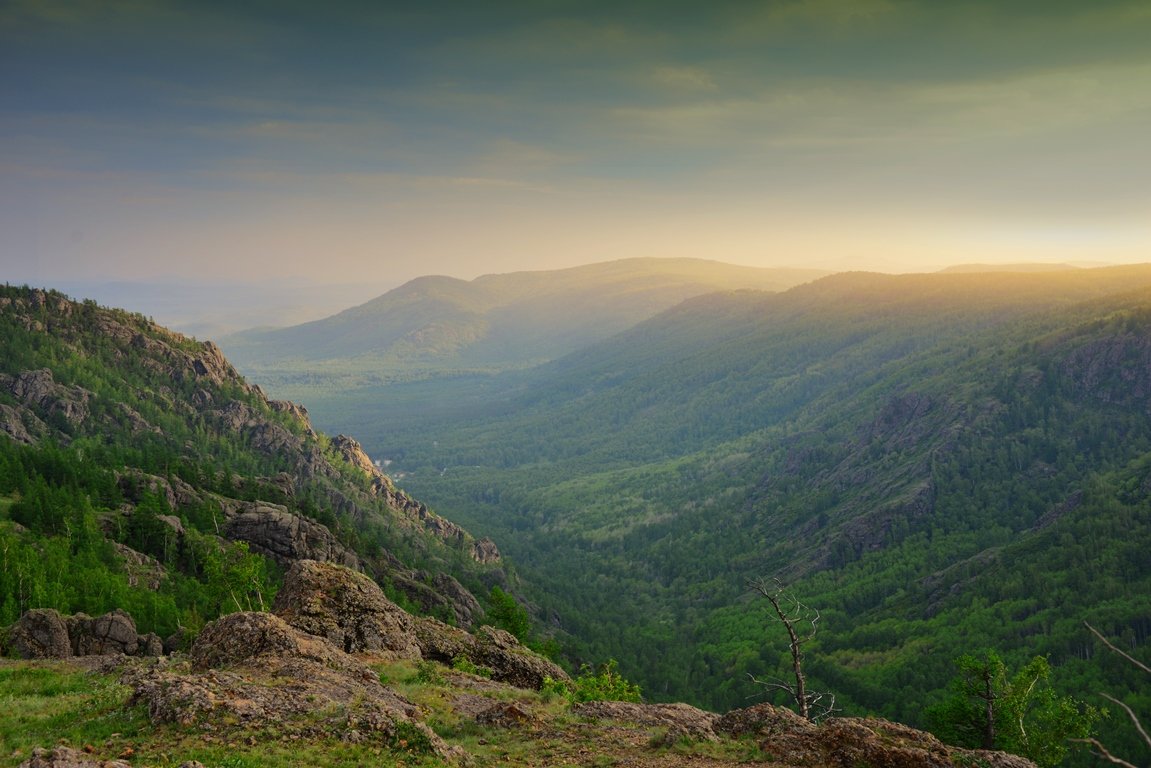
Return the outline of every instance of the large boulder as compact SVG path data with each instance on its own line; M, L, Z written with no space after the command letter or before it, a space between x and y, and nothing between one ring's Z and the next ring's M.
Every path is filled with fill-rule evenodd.
M69 636L67 621L59 612L53 609L32 609L23 614L9 629L6 644L9 651L23 659L67 658L73 655L72 645Z
M134 621L130 615L121 609L116 609L108 613L95 618L79 613L67 619L68 634L70 638L73 654L79 656L113 654L137 655L140 647L140 638Z
M491 627L482 627L473 635L435 619L422 617L416 619L415 631L423 658L450 664L461 657L475 664L492 669L492 679L522 688L540 690L547 678L566 681L570 677L557 665L527 649L511 633Z
M238 666L263 658L288 659L305 659L336 669L363 672L365 668L323 638L293 628L277 615L261 612L242 612L227 615L205 626L194 642L190 652L193 670L198 671Z
M413 617L387 598L377 584L364 574L329 563L304 560L295 563L285 576L284 583L277 596L272 610L293 627L325 638L346 652L383 652L396 658L417 659L421 657L419 645L415 634Z

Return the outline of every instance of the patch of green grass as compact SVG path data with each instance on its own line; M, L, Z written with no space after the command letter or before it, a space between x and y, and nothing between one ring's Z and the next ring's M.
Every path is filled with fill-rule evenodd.
M433 768L444 764L429 753L426 735L409 726L400 729L390 744L375 740L352 743L295 734L283 729L211 728L152 725L143 706L129 706L130 690L110 675L87 672L67 663L0 660L0 768L14 768L31 757L34 748L64 745L90 753L95 760L123 759L137 764L170 768L188 760L198 760L209 768L293 768L302 764L331 768L357 768L361 766L404 766Z
M143 708L126 706L130 691L109 676L93 674L67 665L4 661L0 663L0 743L0 766L15 766L28 758L34 748L51 746L61 741L79 748L89 745L100 748L101 754L118 753L151 728Z

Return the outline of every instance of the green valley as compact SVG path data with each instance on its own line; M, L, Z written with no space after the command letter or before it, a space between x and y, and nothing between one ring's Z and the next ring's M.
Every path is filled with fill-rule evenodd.
M839 274L775 294L750 291L722 292L693 298L620 334L529 370L379 385L309 400L317 421L331 429L355 429L372 456L387 460L404 487L452 519L499 542L525 580L537 620L578 659L616 658L649 696L724 709L765 695L747 676L769 677L786 669L786 639L745 585L752 577L777 576L822 613L821 632L808 653L811 678L849 713L871 711L922 726L963 654L993 648L1014 666L1037 654L1049 656L1056 686L1083 697L1109 690L1145 713L1151 703L1119 663L1095 653L1084 619L1144 656L1151 631L1151 488L1146 481L1151 463L1151 267L917 275ZM1117 716L1104 725L1113 743L1140 748Z

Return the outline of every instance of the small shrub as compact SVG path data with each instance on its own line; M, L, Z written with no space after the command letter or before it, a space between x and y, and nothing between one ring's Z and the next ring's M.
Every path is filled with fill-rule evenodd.
M429 661L422 661L417 666L414 681L426 685L441 685L445 683L445 678L442 672L440 665L435 662Z
M490 679L493 673L492 669L486 666L478 665L473 662L465 655L460 655L453 658L452 667L454 670Z
M561 696L572 702L601 701L614 701L637 702L643 701L640 687L622 677L617 670L617 663L614 659L602 664L597 674L590 665L583 665L579 676L569 682L545 678L541 691L547 696Z
M425 755L433 752L433 746L428 733L412 722L400 722L396 724L394 735L390 744L395 751L401 751L419 755Z

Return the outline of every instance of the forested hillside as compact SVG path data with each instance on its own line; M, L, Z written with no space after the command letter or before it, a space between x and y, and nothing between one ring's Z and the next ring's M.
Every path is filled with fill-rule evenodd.
M371 402L349 398L323 418L332 427L354 417L372 454L392 458L406 487L454 519L500 540L534 588L537 612L583 659L613 658L652 695L724 709L763 693L747 676L770 677L785 670L786 637L745 585L752 577L780 577L807 603L822 610L821 632L807 652L813 685L835 692L847 712L871 711L922 726L963 654L994 648L1016 666L1037 654L1049 655L1057 685L1083 698L1109 690L1146 714L1151 701L1116 661L1096 655L1084 619L1145 658L1151 629L1151 307L1151 267L1131 267L1029 274L837 275L778 294L736 292L695 298L631 330L512 380L476 379L447 407L417 384L378 390ZM1139 749L1120 716L1105 726L1113 743Z
M30 607L99 614L119 607L131 613L143 632L189 637L218 614L270 605L283 569L299 558L327 560L367 571L404 605L465 625L481 617L483 609L473 593L485 598L493 584L508 584L492 541L476 539L401 492L374 467L355 440L342 436L330 438L313 430L305 410L289 402L271 400L240 377L215 346L166 331L140 315L75 302L56 292L6 286L0 290L0 599L0 626L8 625Z

